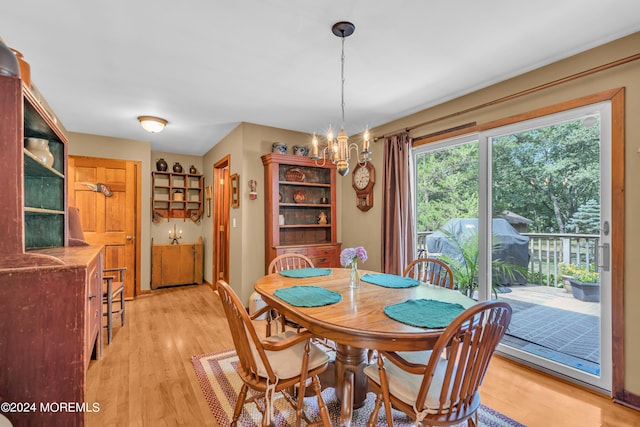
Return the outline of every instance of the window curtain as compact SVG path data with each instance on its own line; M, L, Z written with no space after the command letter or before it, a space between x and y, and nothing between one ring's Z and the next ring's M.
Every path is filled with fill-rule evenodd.
M399 134L385 138L384 149L382 220L382 272L401 275L409 262L413 260L413 229L411 185L411 154L412 138L407 134Z

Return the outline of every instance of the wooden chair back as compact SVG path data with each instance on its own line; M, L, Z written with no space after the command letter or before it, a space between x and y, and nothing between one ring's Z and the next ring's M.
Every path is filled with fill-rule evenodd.
M268 268L267 274L275 273L283 270L287 270L305 268L313 268L314 266L313 262L306 256L302 254L292 253L286 253L288 254L283 254L276 257L272 260Z
M426 366L408 362L400 357L398 353L381 352L387 361L380 357L378 363L381 374L381 396L385 397L385 407L389 403L413 417L421 417L425 425L450 425L465 421L476 415L480 404L480 396L478 390L482 382L495 349L507 330L511 319L512 309L507 303L499 301L487 301L475 305L467 309L452 321L437 341ZM408 404L389 394L389 380L384 372L384 364L394 363L402 369L423 376L414 404ZM435 378L442 379L440 391L435 393L431 392L430 406L426 407L427 394ZM437 396L437 405L433 405L435 396Z
M268 373L270 381L275 382L276 380L275 376L267 358L260 339L242 302L230 286L225 282L221 280L216 283L216 288L219 294L229 326L236 351L239 359L238 372L243 381L250 384L255 384L260 381L256 362L252 348L255 349L257 355L261 360L263 365Z
M311 383L316 395L323 426L330 427L329 413L321 394L321 387L318 375L326 370L329 360L327 356L316 360L310 358L311 346L318 352L322 351L311 344L312 335L307 331L296 334L291 333L278 339L271 338L261 339L257 334L252 321L240 299L225 281L219 280L216 285L223 306L239 361L236 370L244 383L238 394L231 425L236 425L245 403L254 401L263 415L262 426L271 425L273 406L273 393L282 392L286 400L296 411L296 425L300 425L301 420L311 423L303 408L307 380L311 378ZM300 344L304 350L298 375L280 378L277 374L278 364L286 363L290 364L294 360L298 360L297 356L290 353L275 359L272 365L266 351L273 357L276 352L289 351ZM257 403L257 395L247 396L249 387L263 396L262 403ZM297 392L296 397L289 390ZM280 374L284 367L280 366Z
M309 258L302 254L292 253L287 253L275 257L271 262L268 268L267 274L275 273L284 270L288 270L304 268L314 268L313 262ZM276 318L276 330L278 330L277 319L281 319L281 329L283 333L287 325L295 329L299 332L302 328L297 323L290 320L281 315L274 309L267 318L266 331L267 336L271 336L271 320Z
M434 258L421 258L415 260L408 265L403 272L403 276L413 278L422 282L426 282L436 286L452 289L454 288L454 277L451 269L445 262Z

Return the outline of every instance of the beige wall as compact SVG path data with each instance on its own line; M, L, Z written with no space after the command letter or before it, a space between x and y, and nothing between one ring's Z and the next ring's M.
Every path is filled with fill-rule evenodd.
M637 261L640 251L636 242L640 239L640 224L636 219L640 217L640 186L634 184L640 181L640 96L640 60L629 63L494 106L457 116L412 131L412 136L420 136L474 121L479 124L563 102L617 87L625 87L625 137L625 270L624 274L625 326L625 390L640 396L640 335L635 332L636 325L640 324L640 311L634 308L640 304L640 265ZM512 94L620 59L636 54L640 45L640 32L628 37L495 85L374 129L373 135L381 135L471 108ZM380 240L380 200L382 176L375 185L375 206L370 212L362 214L353 203L354 194L350 180L341 180L343 188L343 236L345 244L349 245L370 243L375 246ZM377 171L381 171L382 154L380 142L374 145L374 163Z
M303 133L248 123L242 123L205 155L203 161L207 182L211 182L214 164L226 156L230 155L230 172L239 174L240 206L236 208L231 208L230 221L236 220L236 228L231 228L230 237L230 284L242 299L247 302L252 291L254 282L264 274L264 172L261 156L271 151L271 145L275 142L283 142L287 144L291 154L293 145L306 145L310 143L310 136ZM205 279L212 282L212 243L210 238L205 240L205 252L209 258L205 261ZM251 179L257 180L257 200L250 200L248 195L249 189L247 182ZM204 228L207 236L211 237L211 218L206 218Z

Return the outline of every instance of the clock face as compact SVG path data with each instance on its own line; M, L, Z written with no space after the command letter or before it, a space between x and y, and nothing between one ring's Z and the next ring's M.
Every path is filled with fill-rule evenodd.
M359 167L354 173L354 183L356 188L360 190L365 188L369 184L370 178L370 172L368 168L364 167Z

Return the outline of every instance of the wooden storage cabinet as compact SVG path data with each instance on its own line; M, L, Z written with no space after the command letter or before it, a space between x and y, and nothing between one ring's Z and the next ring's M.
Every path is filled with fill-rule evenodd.
M101 356L101 295L102 281L101 246L68 247L67 202L67 140L53 118L17 77L0 76L0 150L3 162L0 174L3 183L0 187L0 227L4 232L0 243L0 323L3 327L0 340L0 401L25 403L68 402L82 404L85 400L85 373L92 355ZM15 426L84 426L84 412L38 412L13 412L4 414ZM46 138L55 161L51 167L43 165L24 146L24 137Z
M315 161L307 157L271 153L262 156L265 176L265 270L276 255L294 252L309 256L317 267L339 267L340 244L336 240L337 230L335 221L336 215L336 168L330 163L318 167Z
M91 356L100 357L102 345L101 322L101 270L100 245L77 248L53 248L36 251L31 253L55 264L0 270L0 301L5 302L0 313L0 324L4 325L0 340L0 401L19 402L34 402L39 409L40 403L55 402L71 402L80 404L85 401L86 372ZM43 412L39 411L32 413L4 413L15 426L84 426L84 412Z
M51 117L18 78L0 76L0 144L3 157L3 166L0 171L4 183L0 188L0 199L4 201L0 207L0 215L7 221L4 229L11 232L4 235L0 242L0 254L17 254L32 249L64 246L66 242L66 206L67 202L65 180L67 164L66 138ZM49 149L55 158L52 167L45 166L24 148L24 140L27 136L49 140Z
M201 219L203 211L203 187L204 179L203 175L167 172L152 172L152 217L154 221L159 222L163 219L179 218L188 219L192 219L195 223Z
M156 289L160 287L188 284L203 284L203 242L201 237L197 243L173 244L152 244L152 277L151 288Z
M26 89L23 103L24 119L24 138L31 137L42 138L48 140L49 151L54 155L54 164L50 167L39 162L33 154L23 148L24 176L25 249L29 249L64 246L65 226L66 221L65 202L66 140L61 131L47 123L48 115L42 112L40 105L30 95Z

